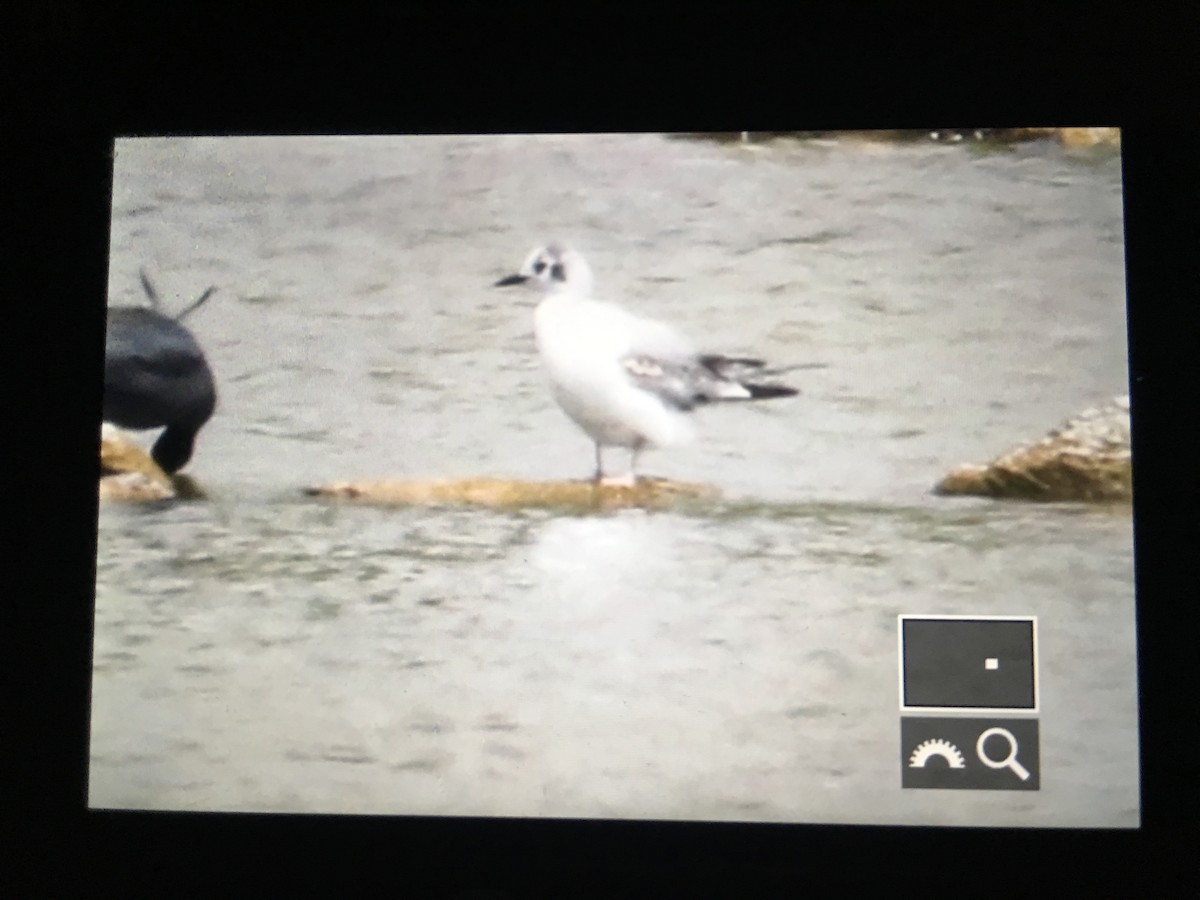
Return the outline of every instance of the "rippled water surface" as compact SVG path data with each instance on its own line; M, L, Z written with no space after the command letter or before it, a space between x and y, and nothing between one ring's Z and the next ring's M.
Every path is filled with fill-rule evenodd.
M1138 812L1132 529L1128 511L932 497L928 489L954 463L984 460L1127 387L1119 157L1037 143L1008 149L813 141L749 147L647 136L133 140L117 143L109 302L140 303L139 266L178 309L211 283L221 290L189 320L217 375L221 401L188 470L212 495L206 502L100 508L90 802L101 807L1015 825L1136 825ZM304 498L304 485L351 478L495 476L531 479L583 477L591 468L591 446L551 401L538 368L526 298L489 288L536 244L556 236L574 242L592 262L599 295L676 324L704 347L796 365L797 399L702 411L695 444L646 454L645 473L716 485L724 499L670 511L566 512L338 506ZM902 791L898 786L897 613L1038 615L1042 784L1040 792Z

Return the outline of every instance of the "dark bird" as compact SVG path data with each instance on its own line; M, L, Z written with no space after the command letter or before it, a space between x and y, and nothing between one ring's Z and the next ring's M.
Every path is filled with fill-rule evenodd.
M173 317L160 313L161 300L143 270L140 279L153 307L111 307L107 315L103 420L122 428L138 430L164 428L150 454L162 470L170 474L184 467L192 456L195 437L211 416L217 403L214 378L200 346L181 321L207 301L217 288L210 287L184 311Z

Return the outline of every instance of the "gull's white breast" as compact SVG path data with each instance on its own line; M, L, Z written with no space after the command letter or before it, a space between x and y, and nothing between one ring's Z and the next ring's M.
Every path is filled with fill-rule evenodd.
M644 354L666 359L686 358L692 351L673 331L658 323L633 316L618 307L565 293L551 294L540 303L535 314L535 337L556 401L571 418L598 443L606 445L631 446L640 440L659 447L689 438L692 432L689 421L677 410L667 408L657 396L633 386L620 361L629 354Z

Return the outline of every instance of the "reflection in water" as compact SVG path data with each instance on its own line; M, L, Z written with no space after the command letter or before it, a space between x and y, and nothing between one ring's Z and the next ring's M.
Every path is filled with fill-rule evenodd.
M759 151L650 136L144 141L119 143L114 191L112 303L135 301L137 267L151 266L165 295L216 282L225 298L188 320L220 376L221 406L202 434L189 470L212 495L208 503L100 508L90 802L103 807L1013 824L1135 824L1137 801L1131 525L1127 515L1070 506L1043 507L930 497L928 488L955 462L985 458L1125 386L1124 323L1119 159L1074 157L1036 145L981 157L943 146L786 145ZM786 409L701 410L696 444L644 459L647 473L719 486L725 501L671 512L622 511L580 516L451 508L377 509L305 501L303 485L353 477L585 477L587 442L552 403L537 365L529 307L498 301L488 287L522 251L557 230L586 251L598 274L597 292L696 335L795 365L800 396ZM1042 654L1045 784L1036 799L909 796L897 789L896 614L1038 614Z

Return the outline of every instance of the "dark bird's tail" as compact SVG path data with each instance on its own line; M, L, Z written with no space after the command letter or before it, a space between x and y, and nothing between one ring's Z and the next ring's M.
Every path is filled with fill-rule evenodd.
M141 283L153 309L158 310L162 304L160 295L150 280L144 268L139 271ZM216 290L216 286L211 286L204 291L200 297L187 308L173 317L177 321L181 321L190 314L203 305Z
M151 302L152 307L156 309L161 305L161 300L157 291L151 282L145 270L141 269L139 272L141 283L148 298Z
M176 321L181 321L187 316L203 305L216 290L216 286L211 286L203 292L201 296L188 307L176 316Z

